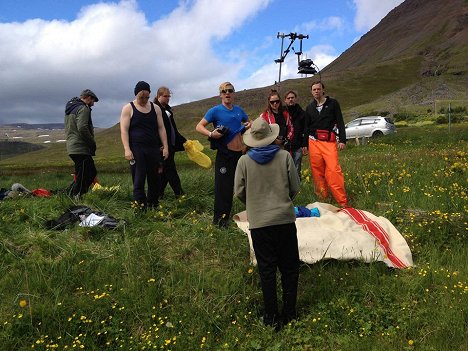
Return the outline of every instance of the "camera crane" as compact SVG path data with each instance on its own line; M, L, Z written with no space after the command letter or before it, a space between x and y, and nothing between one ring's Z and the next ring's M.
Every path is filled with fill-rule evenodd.
M300 60L300 56L302 55L302 39L308 39L310 35L299 34L292 32L288 34L281 33L277 32L277 38L282 38L281 45L281 51L280 58L275 60L275 63L280 63L279 70L279 76L277 84L281 82L281 73L282 65L291 48L297 56L298 64L298 74L315 74L318 72L318 68L311 59ZM297 53L292 45L297 38L300 42L300 49ZM290 42L287 48L283 51L284 45L284 38L290 38Z

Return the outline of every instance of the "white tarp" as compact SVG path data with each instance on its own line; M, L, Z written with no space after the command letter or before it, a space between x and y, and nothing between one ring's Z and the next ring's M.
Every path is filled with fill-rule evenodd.
M322 259L329 258L341 260L348 260L355 259L367 262L384 261L389 267L402 268L413 266L412 254L407 242L390 221L383 217L378 217L366 211L351 208L341 209L326 203L316 202L305 206L310 209L316 207L320 212L320 217L305 217L297 218L296 222L300 260L306 263L314 263ZM247 215L244 211L235 215L234 219L239 228L243 230L248 236L252 264L256 264L248 223Z

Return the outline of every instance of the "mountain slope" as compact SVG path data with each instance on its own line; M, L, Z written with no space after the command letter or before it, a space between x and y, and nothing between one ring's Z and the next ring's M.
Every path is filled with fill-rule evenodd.
M407 0L394 9L371 30L327 67L325 71L341 71L359 66L392 60L399 58L411 56L421 56L423 60L420 73L426 75L437 75L445 72L459 74L465 74L467 69L468 21L468 2L463 0Z

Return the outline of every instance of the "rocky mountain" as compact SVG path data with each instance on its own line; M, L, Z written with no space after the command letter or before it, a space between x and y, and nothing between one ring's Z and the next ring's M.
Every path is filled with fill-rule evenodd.
M425 76L438 75L445 73L460 75L466 74L468 63L468 2L464 0L407 0L394 9L371 30L327 67L326 71L340 71L365 65L394 60L398 60L405 57L418 56L422 58L420 74Z

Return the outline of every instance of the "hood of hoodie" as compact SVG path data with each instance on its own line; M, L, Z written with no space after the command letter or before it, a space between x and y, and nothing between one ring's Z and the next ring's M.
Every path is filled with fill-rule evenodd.
M256 147L251 149L247 152L248 156L254 160L256 162L260 164L265 164L271 161L279 150L280 149L279 145L266 145L268 146L260 147Z
M77 109L85 104L79 97L75 97L68 101L65 108L65 114L68 115L76 111Z

